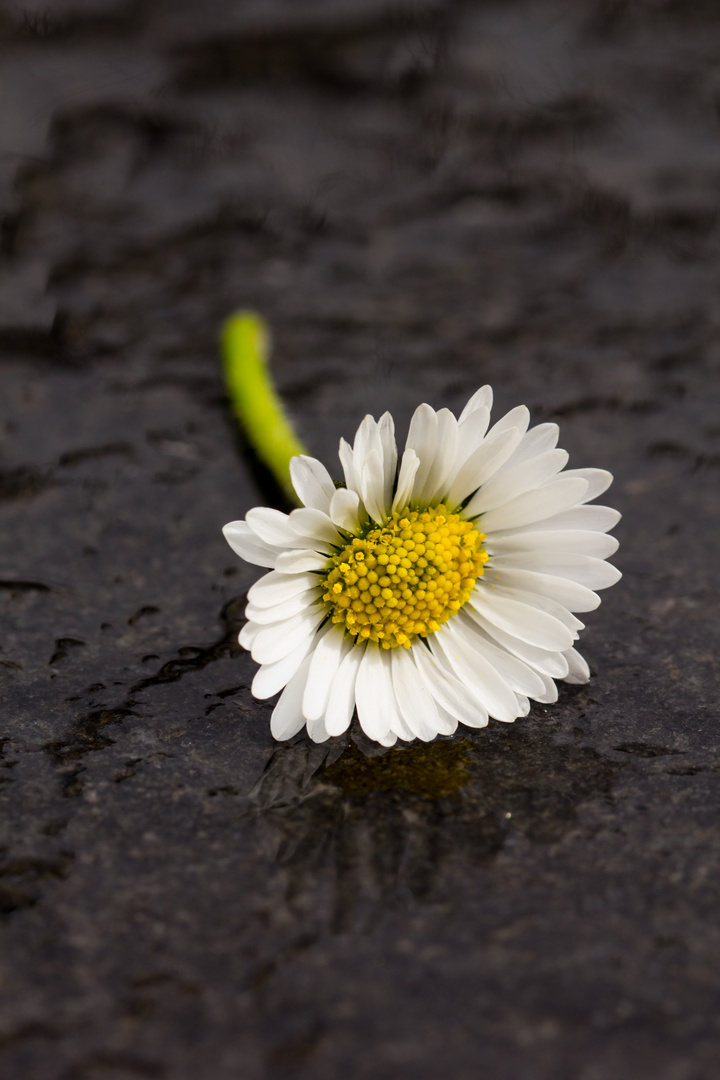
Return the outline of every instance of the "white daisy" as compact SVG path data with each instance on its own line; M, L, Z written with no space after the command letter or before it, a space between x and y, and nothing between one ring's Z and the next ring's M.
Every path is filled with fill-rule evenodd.
M545 703L557 700L556 678L577 684L589 680L589 667L572 645L583 625L573 613L593 610L600 602L595 591L614 584L622 575L604 560L617 549L617 541L606 534L621 516L609 507L587 504L610 486L611 474L598 469L564 470L569 454L557 448L558 426L549 422L529 429L529 410L520 405L489 428L492 390L486 385L471 398L460 416L422 404L414 413L399 468L392 416L364 417L352 447L341 439L339 451L346 486L337 487L321 462L302 455L291 459L292 483L303 506L288 513L257 507L223 529L230 546L245 560L271 570L251 587L240 642L261 666L251 684L254 696L264 700L283 690L271 718L273 737L288 740L304 726L316 743L346 731L355 712L366 735L382 744L453 734L459 722L478 729L493 719L509 722L529 712L530 699Z

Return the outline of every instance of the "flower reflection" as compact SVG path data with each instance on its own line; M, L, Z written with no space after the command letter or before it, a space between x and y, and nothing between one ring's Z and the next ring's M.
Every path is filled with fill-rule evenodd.
M575 822L577 806L589 798L609 795L617 767L590 748L559 741L558 732L539 724L522 723L512 728L491 726L480 735L384 749L364 738L358 727L352 730L353 739L318 746L301 737L276 749L251 796L267 847L285 875L287 901L310 918L340 931L370 926L382 911L420 903L447 902L501 851L511 837L544 844L559 839Z

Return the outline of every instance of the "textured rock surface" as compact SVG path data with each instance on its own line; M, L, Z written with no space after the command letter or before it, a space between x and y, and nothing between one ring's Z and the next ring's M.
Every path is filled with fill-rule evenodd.
M720 17L710 0L383 3L375 0L161 3L2 2L0 338L1 645L0 1074L30 1080L236 1080L405 1080L710 1080L720 1074L720 759L718 755L718 570L720 431L720 121ZM263 499L228 417L215 355L219 321L238 305L260 309L274 326L276 377L306 439L327 462L365 412L391 408L402 425L420 399L457 408L482 381L493 383L499 410L525 401L537 420L558 419L572 463L613 469L624 579L589 618L582 644L595 678L517 723L387 754L362 744L273 746L266 707L249 696L252 665L234 643L252 573L225 546L219 527Z

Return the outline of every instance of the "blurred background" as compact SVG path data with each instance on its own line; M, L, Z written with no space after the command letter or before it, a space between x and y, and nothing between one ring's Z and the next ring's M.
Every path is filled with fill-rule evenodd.
M0 1L0 801L0 935L0 1073L29 1080L272 1079L476 1080L709 1080L720 1072L719 783L717 718L720 413L720 8L704 0L108 0ZM247 589L257 574L229 552L220 526L270 498L230 419L216 348L221 321L236 308L257 309L273 328L273 372L304 441L337 474L337 438L351 437L365 412L393 411L401 435L418 402L459 409L481 383L495 386L496 414L524 402L536 421L557 420L572 465L610 468L617 478L607 500L624 512L617 563L626 576L591 616L582 643L594 680L523 720L388 754L351 742L272 744L267 706L248 693L254 666L235 644Z

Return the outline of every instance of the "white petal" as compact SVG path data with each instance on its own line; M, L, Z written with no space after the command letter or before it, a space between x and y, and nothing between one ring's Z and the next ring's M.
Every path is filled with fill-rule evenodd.
M514 408L506 414L492 427L488 433L488 437L493 437L502 431L509 430L513 428L518 428L523 435L528 427L530 419L530 413L526 406L522 405Z
M521 640L516 636L500 628L478 613L477 610L467 605L466 610L468 614L472 616L499 645L520 658L527 664L539 672L552 678L564 678L567 674L567 663L562 652L548 650Z
M428 503L437 497L444 495L449 475L454 469L458 444L458 426L455 416L447 409L441 409L436 413L437 421L437 438L435 455L421 492L415 489L414 496L422 502Z
M534 528L540 530L590 530L604 533L613 528L621 518L621 513L609 507L594 504L592 505L581 505L557 514L550 518L536 524Z
M604 533L585 530L536 530L532 529L505 534L493 534L491 553L493 557L518 552L531 552L550 551L588 555L603 560L613 554L618 549L618 542L615 538Z
M505 469L484 485L473 500L472 515L483 514L499 506L506 504L524 493L537 488L562 470L568 460L569 455L564 450L551 450L530 460Z
M311 549L297 549L282 552L278 557L275 566L276 571L286 574L297 574L309 571L326 569L328 562L328 556Z
M457 679L451 669L443 666L437 656L423 645L415 643L410 651L415 665L428 686L439 709L443 710L465 725L476 728L485 727L488 722L488 713L470 694L467 689Z
M517 446L522 434L519 429L511 429L486 438L481 445L466 461L460 468L450 485L446 501L451 506L458 505L490 479L498 469L509 457ZM465 512L468 517L474 516L472 508L475 499L471 499Z
M384 468L385 443L390 453L389 436L393 434L388 429L388 420L384 420L382 429L372 416L366 415L359 427L354 440L353 453L355 479L358 491L370 516L379 523L388 515L391 484L387 484L387 503L385 498L386 492L386 484Z
M468 643L483 657L489 659L498 674L514 692L535 698L545 690L545 683L541 675L527 665L515 655L500 647L465 611L458 615L455 627L457 633L466 634Z
M401 511L409 504L414 486L415 479L420 463L419 459L414 450L404 450L398 477L396 491L392 504L392 512Z
M395 703L388 695L386 661L382 654L388 651L369 644L360 663L356 679L355 695L358 719L363 730L368 737L376 741L382 741L391 730L392 720L395 710Z
M409 652L403 648L392 649L392 680L400 715L407 726L421 741L430 741L435 738L439 730L439 720L433 694L410 657Z
M302 704L302 713L308 721L319 720L325 713L333 680L344 654L350 648L350 642L345 638L344 630L331 624L331 628L316 645L314 649Z
M378 428L382 449L384 484L383 504L387 516L392 500L393 489L396 475L398 457L393 417L387 412L380 417Z
M316 536L303 536L298 533L297 528L292 527L289 516L270 508L256 507L249 511L246 516L246 520L253 533L268 543L275 543L279 547L286 549L302 548L311 548L329 553L330 545ZM317 513L311 510L299 510L292 513Z
M259 624L248 621L241 629L238 636L238 643L246 650L251 651L253 643L263 627Z
M491 588L486 587L484 581L477 585L467 604L483 618L507 633L531 645L554 651L560 651L572 647L573 635L564 623L547 613L518 600L499 595Z
M366 648L364 645L353 645L342 661L334 677L330 691L325 718L326 729L332 737L341 734L349 727L355 707L355 688L357 673Z
M584 658L573 648L563 653L568 662L569 668L565 681L571 684L584 684L590 679L590 670Z
M256 507L247 512L246 521L253 533L268 544L272 544L279 547L286 547L297 546L295 534L288 524L288 515L274 509L263 507Z
M436 703L436 707L438 716L438 734L447 736L454 734L458 726L458 720L452 716Z
M280 549L267 543L256 536L245 521L234 521L225 525L222 531L232 550L247 562L264 567L274 567Z
M318 586L319 582L316 574L308 572L290 574L271 571L256 582L247 592L248 600L258 607L265 607L277 605L311 588Z
M312 508L299 508L291 511L288 520L289 526L297 535L301 539L307 537L319 541L323 544L337 545L341 540L337 528L327 514L320 510Z
M397 737L405 741L410 742L414 741L415 735L402 718L398 710L393 719L391 730Z
M330 736L326 728L323 717L306 721L307 733L311 740L316 743L322 743L327 741Z
M483 407L487 408L488 412L492 409L493 393L492 388L488 385L484 385L474 393L465 406L460 415L459 420L461 423L474 412Z
M360 502L359 495L354 491L347 488L341 488L335 491L330 504L329 513L332 520L337 527L353 534L359 530L360 524Z
M293 737L303 726L305 722L301 710L301 703L310 664L311 657L307 656L295 674L287 684L272 714L271 721L271 733L276 740L282 741Z
M293 651L275 663L262 665L256 673L252 683L252 692L254 697L261 700L271 697L282 689L298 670L305 658L314 646L315 638L310 635Z
M359 487L358 478L355 466L353 450L347 442L341 438L339 444L339 457L343 470L347 489L356 491L359 495Z
M380 525L387 517L387 510L384 499L384 478L382 461L380 453L376 450L372 450L365 455L360 481L361 496L366 510L372 519Z
M486 567L484 581L513 589L521 589L554 599L571 611L583 612L594 610L600 605L600 599L595 593L584 586L573 581L555 576L517 569L499 569Z
M498 585L493 587L493 596L504 596L510 599L516 600L545 612L560 621L572 632L574 639L578 637L578 632L584 629L584 624L560 602L545 596L519 588L504 588Z
M414 736L402 719L398 706L392 678L391 668L392 662L391 651L369 645L369 649L379 654L379 662L377 666L379 678L379 691L377 695L377 705L380 712L379 726L388 725L388 733L412 742Z
M321 595L319 590L316 586L283 600L279 604L260 606L248 601L245 612L246 618L258 624L265 625L281 622L301 612L319 600Z
M595 468L568 470L565 475L582 478L588 481L588 489L582 501L589 502L605 492L609 487L613 480L613 476L609 471Z
M427 404L421 404L415 411L411 420L405 448L414 450L418 457L420 463L415 478L412 496L413 500L418 498L418 492L422 491L434 459L437 446L437 416L434 410Z
M503 471L513 468L522 463L530 460L556 447L559 436L559 426L554 423L544 423L527 431L522 438L516 450L503 468Z
M293 486L302 503L307 507L312 507L327 513L335 488L333 481L324 465L315 459L305 455L294 456L290 461L290 473Z
M533 700L542 703L553 703L557 701L558 697L558 689L554 680L546 675L539 673L540 677L544 683L544 688L542 692L537 692L532 695Z
M368 454L375 449L380 456L382 452L382 445L378 425L372 416L367 413L357 430L353 447L353 452L356 472L360 472Z
M475 695L491 717L504 722L512 722L518 715L516 698L512 690L499 674L490 661L462 632L458 632L454 627L455 620L449 620L429 641L431 649L449 664L461 681L467 685L470 693Z
M482 406L458 422L458 441L454 471L456 472L479 447L482 443L489 425L490 415L488 407Z
M586 490L587 481L581 478L561 477L541 487L523 494L503 505L484 514L480 520L480 527L487 535L496 530L511 528L532 524L569 508L581 500ZM467 517L474 516L474 498L466 508Z
M527 570L569 579L593 590L608 588L619 580L622 575L614 566L600 559L577 553L541 550L537 551L515 552L492 557L492 569L516 569Z
M274 663L290 653L308 636L313 635L316 628L328 614L323 606L318 605L288 619L282 623L263 627L257 635L251 649L253 659L260 664Z

